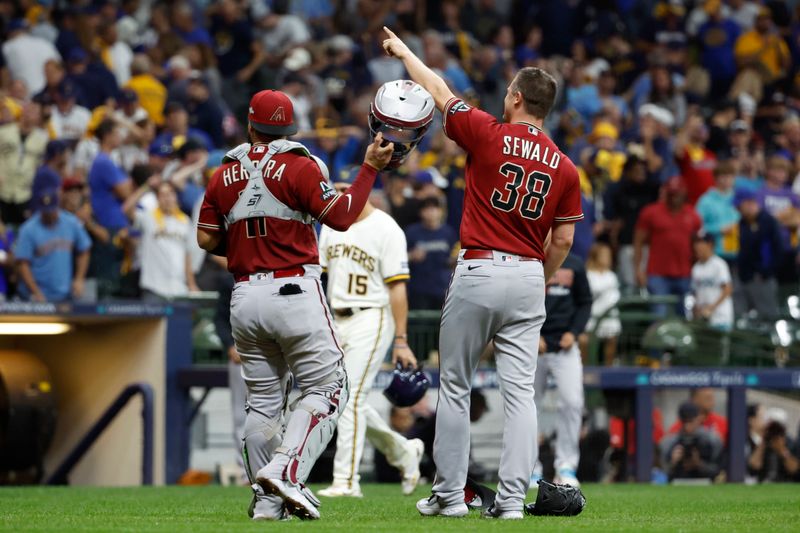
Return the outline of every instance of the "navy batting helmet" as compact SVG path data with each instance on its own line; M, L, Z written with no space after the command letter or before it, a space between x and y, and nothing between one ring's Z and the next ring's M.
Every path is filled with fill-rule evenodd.
M409 407L414 405L424 396L430 385L428 378L422 371L421 366L416 369L412 368L403 368L399 362L393 373L393 377L391 382L387 388L383 392L384 396L394 405L398 407Z

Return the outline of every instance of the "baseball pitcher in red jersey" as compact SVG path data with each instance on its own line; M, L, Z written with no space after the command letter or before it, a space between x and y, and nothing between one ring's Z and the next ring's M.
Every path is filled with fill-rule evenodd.
M545 318L545 282L560 266L571 248L575 222L582 218L577 169L542 130L543 121L554 102L557 86L552 76L537 67L521 69L506 89L503 122L455 97L443 80L419 60L395 34L385 28L388 38L382 43L387 53L402 60L411 78L431 93L438 109L443 113L444 132L469 154L465 170L466 188L460 234L463 248L453 275L442 313L440 339L440 383L434 451L437 473L431 497L418 501L417 508L422 515L462 516L468 513L464 498L469 449L469 401L472 379L481 354L488 342L493 340L499 381L504 405L504 431L496 502L483 515L488 518L522 519L523 503L538 453L537 417L534 399L534 382L540 331Z
M198 220L197 237L200 247L227 257L229 269L236 281L231 300L231 324L236 347L242 362L242 374L249 390L242 452L255 495L249 511L253 519L276 520L292 514L304 519L319 519L319 503L303 483L333 434L339 416L348 399L347 380L342 361L343 355L319 280L321 272L314 220L344 232L360 215L378 172L391 160L393 144L382 146L383 138L379 134L367 150L365 159L352 186L342 195L330 187L327 168L302 145L285 139L297 131L291 102L283 92L267 90L255 94L250 101L248 133L253 144L245 144L230 150L209 183ZM302 394L284 424L283 416L292 375Z

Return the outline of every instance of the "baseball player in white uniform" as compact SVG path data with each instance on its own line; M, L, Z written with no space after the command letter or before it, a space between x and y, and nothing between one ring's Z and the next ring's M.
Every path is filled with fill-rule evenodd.
M407 343L406 329L408 309L406 282L409 278L407 245L404 233L394 219L368 202L356 222L344 233L324 227L320 236L320 263L328 272L327 295L343 345L352 399L343 411L339 421L333 485L318 494L329 497L361 497L358 469L362 456L365 437L401 472L403 494L408 495L413 492L419 479L419 464L425 447L420 439L409 440L393 430L366 401L373 382L388 350L392 345L392 362L416 368L417 361ZM395 145L388 168L397 168L423 137L433 119L434 103L429 93L412 81L396 80L383 85L377 92L369 113L369 124L373 138L379 133ZM357 168L342 173L334 184L341 194L350 187Z
M346 232L335 231L324 225L320 237L320 263L328 272L327 296L342 343L352 396L339 420L333 484L318 494L328 497L361 497L359 469L366 437L402 474L402 493L411 495L419 479L419 463L424 450L424 443L418 439L409 440L390 428L385 420L367 401L369 392L388 351L392 346L392 361L416 367L416 360L407 343L406 322L408 309L406 288L409 272L405 234L391 216L368 203L357 220ZM348 188L356 174L346 171L333 185L341 192Z

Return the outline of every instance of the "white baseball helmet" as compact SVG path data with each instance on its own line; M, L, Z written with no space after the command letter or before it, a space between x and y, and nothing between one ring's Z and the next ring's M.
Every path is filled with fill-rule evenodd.
M394 143L394 150L388 168L395 168L399 166L423 138L432 121L435 108L433 98L424 88L410 80L395 80L382 85L378 90L370 108L369 119L370 132L373 139L379 131L387 141Z

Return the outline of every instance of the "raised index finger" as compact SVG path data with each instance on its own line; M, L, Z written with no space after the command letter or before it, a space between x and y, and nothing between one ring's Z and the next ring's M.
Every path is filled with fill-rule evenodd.
M391 38L397 38L397 37L387 26L383 26L383 28L389 36Z

